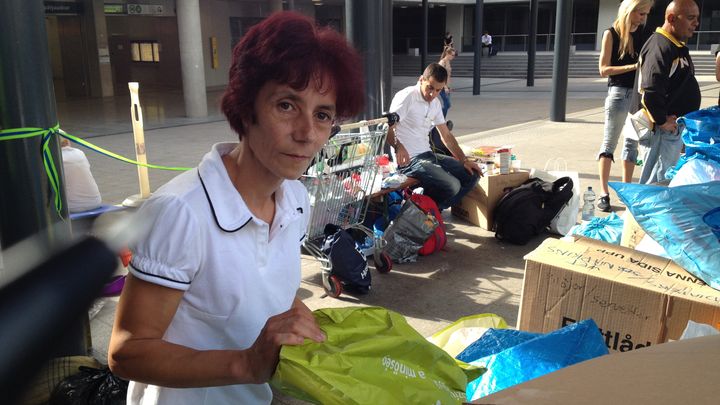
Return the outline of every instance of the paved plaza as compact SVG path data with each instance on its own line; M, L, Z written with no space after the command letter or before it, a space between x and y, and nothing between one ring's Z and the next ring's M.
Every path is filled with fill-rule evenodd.
M540 236L524 247L499 243L491 233L452 216L448 210L443 213L447 224L448 244L445 250L409 264L395 265L389 274L372 273L372 292L362 296L343 295L338 299L324 297L319 264L313 257L305 256L302 262L302 282L299 295L311 309L346 306L380 306L399 312L423 335L430 335L460 317L481 313L494 313L503 317L511 327L516 324L523 278L524 256L550 235ZM454 83L453 106L449 114L455 125L454 132L461 144L468 146L512 144L523 168L543 168L550 158L564 158L570 171L578 171L582 189L591 186L597 190L599 186L595 156L602 140L604 114L602 108L607 87L605 79L569 79L566 122L548 122L552 80L538 79L534 88L527 88L523 79L483 79L480 96L472 96L472 79L457 78ZM152 94L147 102L141 98L146 119L146 140L149 162L156 164L174 166L195 166L213 143L236 139L218 112L216 102L221 92L209 92L210 118L206 120L190 120L177 117L182 109L182 95L158 97ZM129 99L124 107L120 98L89 104L58 103L58 113L61 127L114 152L133 157L133 141L129 118ZM125 197L139 192L135 167L87 151L95 175L105 203L121 203ZM105 360L116 300L106 298L103 308L92 320L93 351L97 358ZM711 76L700 76L704 107L715 104L720 87ZM151 188L156 189L178 173L152 170L150 176ZM393 84L395 91L414 82L415 77L394 77ZM619 181L621 172L620 165L613 165L610 180ZM277 403L295 402L278 397ZM618 214L624 207L615 205Z

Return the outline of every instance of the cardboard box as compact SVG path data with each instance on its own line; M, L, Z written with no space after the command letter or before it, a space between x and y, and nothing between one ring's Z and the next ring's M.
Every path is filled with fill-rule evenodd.
M623 215L624 223L620 245L627 248L633 249L637 246L646 234L642 227L638 223L634 218L634 216L627 209Z
M529 171L518 171L507 174L502 174L487 175L479 179L478 185L465 196L458 205L451 207L452 214L484 229L488 230L492 230L492 224L493 210L504 193L504 189L517 187L529 179Z
M712 325L720 330L720 293L669 260L664 258L590 239L581 238L573 243L548 238L537 249L526 256L526 267L517 327L521 330L546 333L583 319L592 318L598 325L610 351L622 352L679 339L689 320Z
M476 400L473 404L531 404L535 405L578 404L594 405L621 404L717 404L720 400L717 384L720 379L720 335L678 341L627 353L600 357L565 368Z

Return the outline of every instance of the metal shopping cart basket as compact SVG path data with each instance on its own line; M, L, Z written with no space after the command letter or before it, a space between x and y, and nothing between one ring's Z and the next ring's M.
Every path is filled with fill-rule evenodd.
M375 267L381 274L390 271L392 267L392 262L388 254L383 252L384 242L381 238L375 237L374 232L363 225L372 193L380 190L382 179L376 158L382 154L388 126L398 121L399 117L393 112L381 118L349 124L334 128L335 134L316 156L311 165L301 179L309 194L311 209L311 214L304 248L321 263L323 287L329 296L338 297L342 292L342 280L332 273L332 261L323 251L326 224L333 224L347 230L354 229L362 231L373 244L366 256L372 255ZM357 128L361 132L346 132Z

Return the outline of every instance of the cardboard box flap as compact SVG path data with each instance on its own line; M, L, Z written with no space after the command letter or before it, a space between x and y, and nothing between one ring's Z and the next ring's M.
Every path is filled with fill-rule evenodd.
M720 400L717 383L720 379L720 336L709 336L664 344L637 351L601 357L574 365L509 388L472 402L474 404L636 404L717 404Z
M582 238L573 243L551 238L545 240L537 249L525 256L525 260L540 263L548 263L555 267L573 271L634 287L638 287L648 290L705 304L720 305L720 291L711 288L698 278L693 276L670 260L653 255L590 239Z

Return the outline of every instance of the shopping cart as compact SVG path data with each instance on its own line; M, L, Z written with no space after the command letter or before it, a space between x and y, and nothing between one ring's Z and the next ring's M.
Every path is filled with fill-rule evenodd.
M375 268L382 273L390 272L393 264L388 254L383 252L384 240L375 236L374 232L363 225L370 201L370 195L381 188L382 177L376 158L382 154L388 126L400 120L396 113L389 113L381 118L349 124L333 128L334 135L317 155L301 180L308 190L311 208L311 216L303 248L321 263L323 287L329 296L338 297L342 292L342 280L332 273L332 263L328 255L323 252L326 224L334 224L345 230L356 229L365 234L365 239L372 242L372 248L367 251L366 256L372 255ZM346 132L358 128L360 132Z

